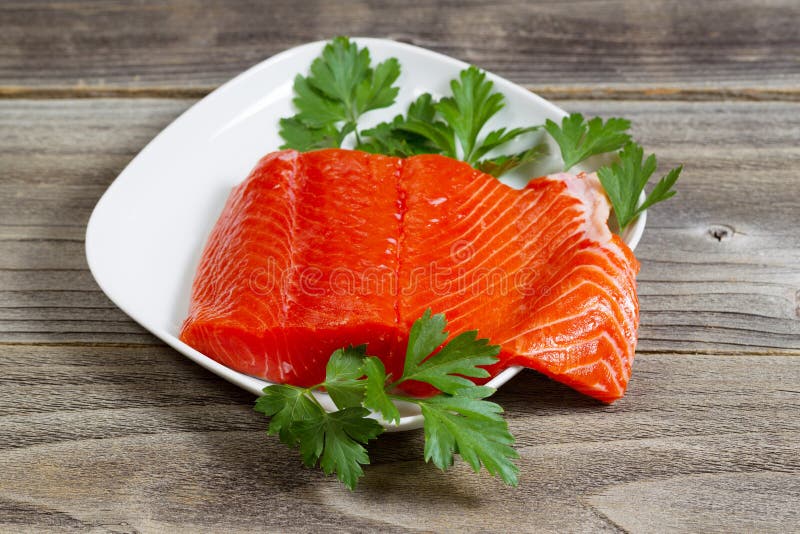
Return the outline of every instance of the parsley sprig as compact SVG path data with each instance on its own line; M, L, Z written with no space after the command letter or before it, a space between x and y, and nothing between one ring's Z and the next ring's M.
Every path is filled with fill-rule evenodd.
M505 106L504 95L494 90L494 84L479 68L467 67L450 84L451 94L438 100L426 92L411 103L405 115L399 114L389 121L364 129L359 129L359 122L364 113L393 105L400 89L395 85L402 71L399 63L394 57L373 66L368 48L360 48L346 37L337 37L325 46L320 56L313 61L308 76L299 75L295 78L293 102L297 112L294 116L281 119L279 133L285 142L281 148L292 148L303 151L342 146L345 142L359 150L401 157L427 153L440 154L465 161L479 170L497 177L546 154L546 144L535 144L521 151L496 155L503 147L540 126L495 129L484 133L488 122ZM629 120L613 117L605 121L598 117L587 120L578 112L563 118L560 125L548 119L542 127L558 144L566 171L592 156L617 152L618 162L602 168L597 172L611 202L621 231L647 208L675 195L673 188L682 168L677 166L661 179L643 203L639 205L640 195L656 168L655 155L644 159L643 149L631 140Z
M545 145L537 144L521 152L486 158L488 154L524 134L537 130L539 126L495 129L481 136L487 122L504 107L504 95L493 90L493 82L486 79L486 73L472 66L461 71L457 80L452 80L450 84L452 95L435 102L431 94L425 93L411 104L406 116L398 115L390 122L381 124L363 133L374 138L358 147L363 150L405 157L422 153L436 153L465 161L477 169L497 177L523 164L541 157L545 152Z
M582 161L592 156L612 152L621 148L632 139L626 132L630 127L630 121L620 118L610 118L604 123L600 117L591 118L588 123L580 113L575 113L563 118L560 128L554 121L548 119L545 123L544 128L559 145L564 163L564 170L568 170Z
M349 134L356 131L358 119L365 113L372 110L387 107L394 103L399 90L394 84L400 74L400 65L396 58L391 58L372 68L369 49L360 49L346 37L337 37L324 47L322 54L312 62L309 76L297 75L294 82L294 104L298 111L293 117L280 120L280 135L286 142L281 148L293 148L303 151L329 147L339 147Z
M348 488L354 489L369 459L365 445L383 432L383 427L369 415L371 409L389 422L400 422L400 414L394 402L400 400L419 404L424 417L425 459L445 471L453 464L455 454L459 454L477 472L482 466L509 485L517 485L518 469L513 460L519 457L500 406L485 399L494 393L494 389L476 385L466 377L483 378L490 376L483 367L496 362L500 347L477 338L477 330L462 333L443 346L447 337L445 316L428 311L412 325L403 374L396 379L387 373L380 358L366 355L366 345L336 350L327 363L325 381L308 389L286 384L264 388L264 395L257 400L255 410L271 417L267 433L278 436L283 443L298 448L304 464L312 468L318 463L326 474L335 473ZM430 398L410 397L401 393L396 387L409 380L428 383L442 392ZM328 414L313 393L325 388L336 405L337 411Z
M462 160L496 177L544 154L544 145L536 145L518 153L489 157L488 154L526 133L536 130L538 126L523 128L500 128L481 135L488 121L504 107L504 96L493 89L493 82L486 79L486 74L475 67L465 68L451 84L452 95L435 101L430 94L423 94L409 106L407 113L362 131L358 123L362 115L372 110L388 107L394 103L399 90L395 84L400 74L400 64L393 57L372 68L368 49L362 49L345 37L337 37L325 46L321 55L313 61L308 77L299 75L295 78L293 103L298 112L292 117L281 119L279 133L285 142L281 148L292 148L303 151L329 147L340 147L351 133L355 135L355 149L403 157L424 153L435 153Z
M671 169L656 185L643 203L639 204L641 194L657 166L656 156L651 154L645 161L643 147L632 141L627 131L630 127L630 122L620 118L611 118L604 122L598 116L587 122L581 114L573 113L562 120L561 126L550 120L546 121L544 127L559 146L564 164L564 170L568 170L589 157L619 150L618 161L597 170L598 177L611 202L620 230L624 230L639 214L651 206L674 196L676 192L672 189L680 174L682 166Z
M639 204L639 199L642 191L657 168L657 161L654 154L649 155L643 164L644 149L637 144L632 142L626 145L619 154L619 161L611 165L598 169L598 177L612 203L619 226L622 230L642 212L656 203L669 199L677 193L672 189L682 170L682 166L675 167L659 180L643 203Z

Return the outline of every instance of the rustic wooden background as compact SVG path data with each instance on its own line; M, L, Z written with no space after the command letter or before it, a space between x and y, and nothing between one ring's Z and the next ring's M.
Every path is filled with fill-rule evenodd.
M733 1L426 1L305 1L38 2L7 0L0 6L0 529L7 532L80 530L124 532L372 530L607 531L800 531L800 61L800 5L797 0ZM390 37L447 53L519 82L573 111L633 118L636 135L668 165L686 163L678 198L651 211L640 248L641 343L628 397L607 408L527 371L498 393L520 445L521 486L513 490L460 464L445 475L421 461L421 432L385 436L370 449L375 462L354 494L320 472L302 468L295 454L264 434L265 421L251 410L253 398L168 349L113 306L94 283L84 260L83 238L87 219L97 199L126 164L155 134L199 98L246 67L288 47L338 34Z

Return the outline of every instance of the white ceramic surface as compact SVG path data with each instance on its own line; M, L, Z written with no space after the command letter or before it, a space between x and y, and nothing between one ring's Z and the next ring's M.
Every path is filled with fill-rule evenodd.
M203 367L256 395L270 383L236 372L207 357L177 339L181 322L187 314L190 288L202 248L231 188L246 177L260 156L279 148L278 119L293 114L291 103L293 77L299 73L305 73L326 42L314 42L285 51L262 62L229 81L181 115L145 147L122 172L99 201L89 221L86 238L86 250L89 266L100 287L118 307L156 336ZM438 96L449 93L449 83L467 64L418 47L387 40L358 38L358 45L368 47L375 62L391 57L399 58L403 70L398 82L401 88L396 105L364 115L363 126L386 120L407 109L408 103L425 91ZM502 78L489 74L497 89L506 95L506 106L487 127L538 125L548 118L559 121L566 113L551 103ZM549 139L551 155L503 180L520 188L528 178L561 170L557 147ZM421 427L423 419L415 405L402 405L402 421L388 430L403 430ZM637 244L645 224L645 213L622 236L632 248ZM487 384L498 388L521 370L516 366L499 374ZM546 135L537 131L515 142L517 148ZM327 394L318 395L325 407L334 407Z

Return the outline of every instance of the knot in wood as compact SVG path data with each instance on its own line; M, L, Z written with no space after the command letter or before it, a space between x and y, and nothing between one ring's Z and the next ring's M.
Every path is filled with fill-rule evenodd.
M735 232L734 228L726 225L711 225L708 230L708 234L713 238L720 242L727 240L732 238Z

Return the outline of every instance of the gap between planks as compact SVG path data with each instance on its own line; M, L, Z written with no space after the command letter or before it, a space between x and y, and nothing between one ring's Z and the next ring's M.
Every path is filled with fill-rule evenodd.
M707 101L743 101L800 102L800 87L784 89L764 88L723 88L717 89L703 88L649 87L635 88L599 87L572 87L524 86L529 90L545 98L555 100L617 100L690 101L700 102ZM122 87L60 86L39 88L8 86L0 86L0 99L32 99L45 100L68 99L109 98L159 98L170 99L203 98L218 87L210 86L185 88L177 87L161 87L127 88Z

